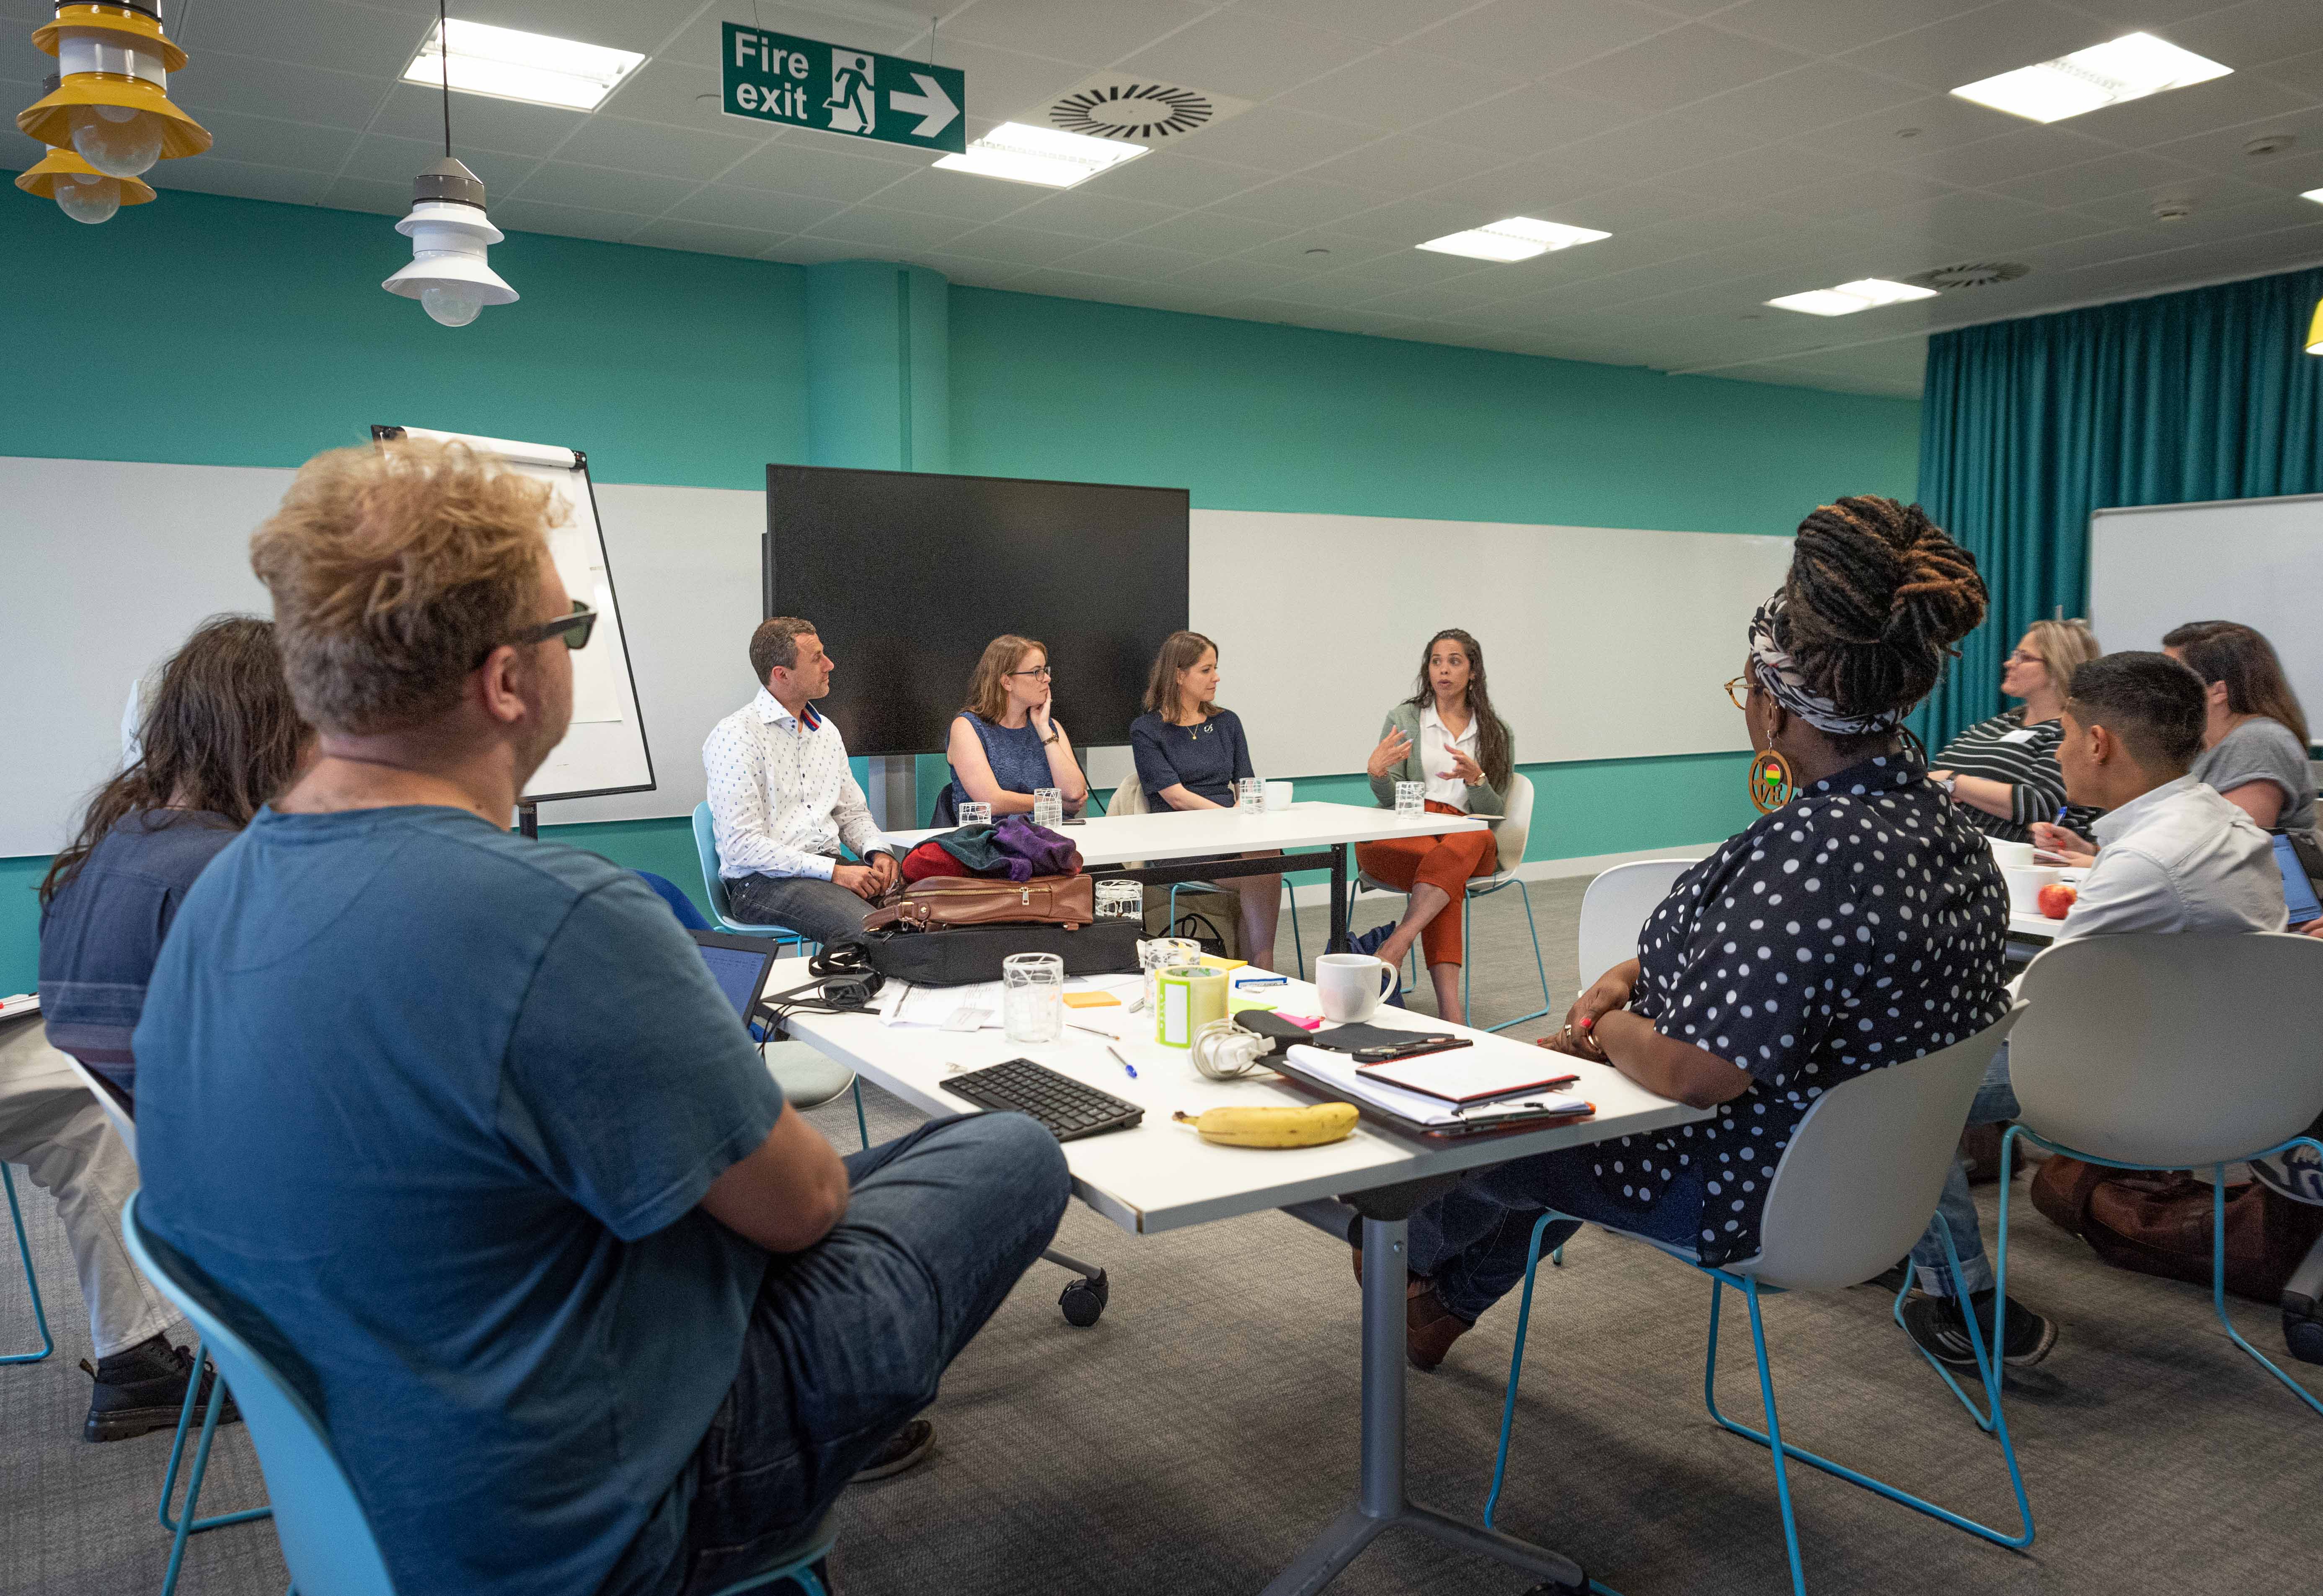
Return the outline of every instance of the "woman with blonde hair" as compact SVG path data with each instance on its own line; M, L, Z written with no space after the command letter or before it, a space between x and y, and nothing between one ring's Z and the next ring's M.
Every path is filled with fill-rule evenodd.
M1078 814L1086 803L1088 786L1062 726L1052 720L1052 673L1043 644L1012 633L995 638L986 648L973 674L967 702L952 721L947 744L954 803L975 802L990 805L994 816L1032 811L1037 788L1057 787L1067 814Z
M1930 762L1928 779L1946 791L1965 810L1970 821L1989 837L2017 842L2031 842L2035 823L2056 823L2066 806L2064 779L2055 754L2062 735L2061 714L2075 670L2103 653L2086 620L2034 621L2003 665L2002 693L2024 702L1957 734ZM2096 818L2084 812L2066 816L2067 826Z

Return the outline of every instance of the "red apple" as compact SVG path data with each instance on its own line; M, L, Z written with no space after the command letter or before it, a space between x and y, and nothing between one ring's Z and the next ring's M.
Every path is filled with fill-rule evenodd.
M2078 897L2077 889L2061 883L2051 883L2042 885L2037 895L2037 906L2045 918L2062 921Z

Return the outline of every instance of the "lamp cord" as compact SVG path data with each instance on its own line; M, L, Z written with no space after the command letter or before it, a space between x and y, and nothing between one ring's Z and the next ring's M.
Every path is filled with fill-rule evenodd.
M439 0L439 64L442 74L443 113L445 156L449 160L453 154L449 117L448 64L448 23L445 13L445 0Z

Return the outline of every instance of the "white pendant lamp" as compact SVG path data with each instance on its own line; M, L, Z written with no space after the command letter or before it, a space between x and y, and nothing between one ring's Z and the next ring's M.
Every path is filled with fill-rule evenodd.
M442 326L461 327L474 320L483 306L512 303L520 296L488 265L488 248L505 237L487 218L485 185L451 153L447 54L443 87L445 157L415 178L412 210L395 227L412 241L413 261L381 283L386 291L419 300L427 316ZM439 38L444 7L439 0Z
M16 115L19 131L52 147L74 151L103 176L123 179L137 178L161 160L196 156L211 147L211 134L167 98L168 75L186 65L186 52L164 34L156 0L106 0L100 4L58 4L51 22L34 31L35 46L59 59L59 87Z

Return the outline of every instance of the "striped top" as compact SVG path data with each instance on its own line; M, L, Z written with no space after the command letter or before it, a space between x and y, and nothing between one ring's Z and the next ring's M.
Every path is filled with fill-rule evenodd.
M1966 818L1987 835L2005 840L2029 843L2032 821L2054 821L2066 801L2063 777L2055 754L2061 738L2061 721L2053 719L2025 728L2021 706L1969 728L1954 738L1929 764L1934 768L2003 783L2010 787L2010 814L2004 819L1964 803L1959 805ZM2084 834L2098 811L2069 810L2065 824Z

